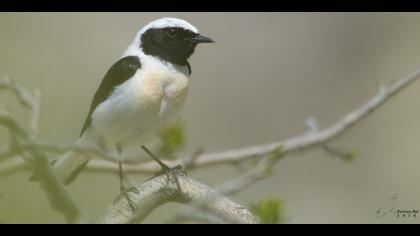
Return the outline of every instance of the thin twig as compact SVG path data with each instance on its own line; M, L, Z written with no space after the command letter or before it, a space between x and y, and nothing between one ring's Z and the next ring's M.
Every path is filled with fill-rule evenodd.
M380 86L377 94L360 107L355 110L348 113L342 118L327 128L317 130L316 132L307 132L304 134L278 142L253 146L214 153L202 154L195 157L194 164L194 168L217 165L227 163L234 163L247 160L254 158L260 158L265 156L280 149L284 155L317 147L322 147L327 143L341 135L358 123L381 106L396 94L418 79L420 78L420 69L417 69L406 76L399 79L392 83L387 88L383 85ZM26 143L28 147L32 146L37 148L41 148L47 151L61 152L74 149L83 152L88 148L87 153L92 152L107 159L113 159L113 157L94 147L87 148L70 146L50 145L34 143ZM99 172L116 172L118 168L112 163L101 160L93 160L87 166L86 171ZM159 170L159 166L152 162L133 165L126 167L126 173L139 173L152 174ZM172 166L182 165L184 161L190 159L190 157L186 157L179 160L166 162L167 165ZM2 117L0 111L0 122Z
M228 163L233 163L248 160L254 158L261 158L271 153L281 150L283 156L293 153L306 150L311 148L320 147L343 134L352 127L361 121L367 116L380 107L387 101L410 84L420 78L420 69L417 69L406 76L399 79L392 83L387 87L381 86L377 94L359 108L347 114L330 126L315 132L308 132L282 141L261 145L257 145L236 149L214 153L206 153L196 156L194 163L194 168L209 166ZM102 160L94 160L89 163L86 170L96 172L117 172L115 164ZM126 171L132 173L141 173L150 174L159 171L159 166L152 162L127 166ZM164 161L169 166L183 165L183 160L190 158L186 157L175 161ZM55 151L72 149L72 147L55 148L52 145L44 149L50 149ZM98 156L107 156L102 152L98 152ZM109 155L107 159L112 159ZM82 147L79 151L83 152ZM33 145L38 147L38 144Z
M41 109L42 99L41 92L39 89L35 89L32 104L32 117L30 123L32 138L37 138L39 133L39 129L41 113Z
M195 166L195 162L198 157L203 153L203 148L200 147L190 156L184 159L183 164L183 168L184 166L185 170L193 169Z
M12 79L8 77L4 78L5 79L0 80L0 90L8 90L14 93L14 94L21 104L24 107L32 109L33 105L33 96L25 89L17 83Z
M259 161L256 165L245 173L238 177L228 181L215 188L216 191L226 196L231 196L236 194L242 191L253 184L257 182L270 176L271 175L271 171L274 167L275 163L279 160L278 156L273 155L265 157ZM167 223L180 223L186 221L195 221L209 223L220 223L220 219L213 215L208 212L204 212L201 208L202 203L189 206L177 212Z
M345 161L352 160L355 154L351 152L349 152L343 151L335 147L328 143L324 143L322 146L322 149L328 154L332 156L338 157ZM305 122L309 129L309 132L317 133L320 129L320 127L318 123L315 118L311 117L307 119L306 120Z
M33 142L32 137L36 137L38 128L38 124L40 113L40 99L40 93L34 97L26 90L15 82L14 80L8 79L0 82L0 90L8 89L14 92L14 93L23 106L31 110L32 114L32 132L26 132L24 128L18 123L12 115L4 111L0 110L0 125L6 127L13 138L13 147L11 148L12 152L20 155L32 169L37 177L41 186L45 191L52 207L63 215L69 223L82 223L87 222L86 216L72 199L61 181L60 181L52 170L46 156L39 151L34 149L30 150L22 148L20 144L26 141L29 142Z

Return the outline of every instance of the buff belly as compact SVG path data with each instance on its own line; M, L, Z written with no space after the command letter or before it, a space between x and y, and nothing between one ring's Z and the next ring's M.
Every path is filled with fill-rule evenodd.
M104 103L98 106L92 116L92 127L89 131L90 135L94 134L99 140L103 140L106 146L111 149L118 145L123 147L128 147L134 145L139 146L155 138L160 127L170 124L179 114L183 106L187 96L189 78L182 73L175 73L172 71L159 70L151 68L138 71L133 78L120 85Z

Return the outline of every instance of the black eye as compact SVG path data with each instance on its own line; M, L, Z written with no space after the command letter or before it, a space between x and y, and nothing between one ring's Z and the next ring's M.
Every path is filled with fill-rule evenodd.
M174 29L169 29L166 31L166 35L167 34L169 38L175 38L177 35L177 31Z

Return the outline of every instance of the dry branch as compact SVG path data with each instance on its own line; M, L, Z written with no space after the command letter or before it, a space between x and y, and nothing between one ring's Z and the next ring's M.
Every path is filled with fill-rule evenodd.
M128 193L131 199L136 205L137 210L133 213L125 197L120 198L119 201L107 208L104 215L97 222L106 224L111 223L115 224L128 223L139 223L156 208L166 203L171 201L190 205L199 202L203 211L210 213L222 222L229 223L242 223L246 224L253 223L257 223L256 218L244 207L230 200L214 190L204 185L193 179L186 176L178 176L180 189L177 189L177 185L171 175L162 175L142 184L137 185L138 194L131 192Z

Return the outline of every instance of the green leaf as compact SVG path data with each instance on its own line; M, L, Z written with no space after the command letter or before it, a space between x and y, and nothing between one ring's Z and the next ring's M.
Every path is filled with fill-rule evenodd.
M283 223L284 221L284 208L283 203L281 200L273 198L269 198L271 199L266 199L262 200L257 203L251 204L251 211L260 219L260 223L263 224L276 224Z
M185 128L184 124L181 120L177 120L179 121L175 122L169 126L166 127L161 129L159 133L160 139L161 141L159 150L159 154L165 156L170 156L176 152L182 150L185 146L186 141Z

